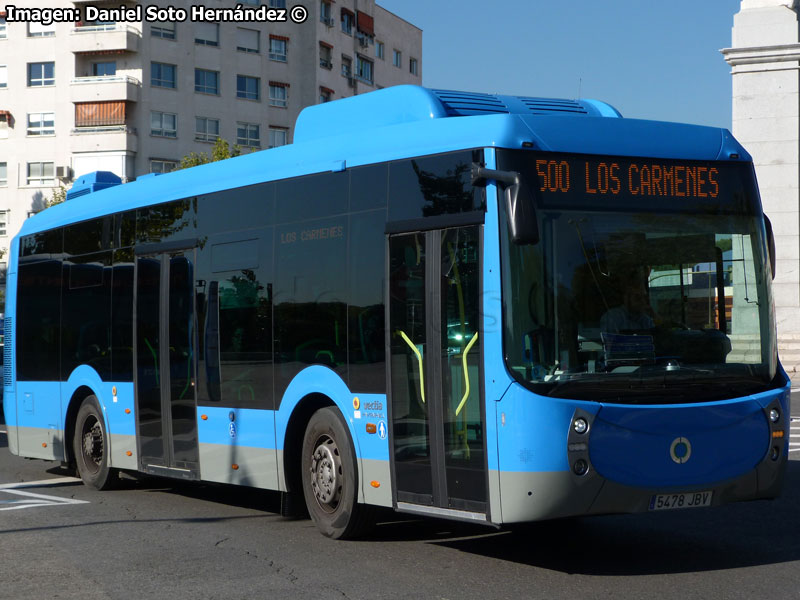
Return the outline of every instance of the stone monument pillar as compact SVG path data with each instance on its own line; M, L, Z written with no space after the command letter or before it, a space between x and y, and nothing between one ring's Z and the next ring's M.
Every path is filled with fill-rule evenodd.
M800 370L800 72L800 42L798 16L800 0L742 0L740 10L734 17L731 48L723 49L722 53L732 69L732 132L753 157L765 212L772 222L776 240L777 266L773 289L776 310L780 358L788 373L796 379L795 373Z

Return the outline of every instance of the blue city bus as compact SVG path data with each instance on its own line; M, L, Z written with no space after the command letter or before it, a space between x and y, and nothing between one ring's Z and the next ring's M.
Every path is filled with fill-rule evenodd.
M10 250L5 325L4 406L12 454L65 462L97 490L113 486L123 471L278 490L286 515L306 509L323 534L339 539L363 534L380 506L403 512L496 525L570 516L706 507L779 495L788 456L789 382L778 361L771 285L775 242L761 207L751 158L726 129L622 118L614 108L600 101L501 96L400 86L307 108L298 117L293 144L129 183L102 172L79 178L65 201L27 220Z

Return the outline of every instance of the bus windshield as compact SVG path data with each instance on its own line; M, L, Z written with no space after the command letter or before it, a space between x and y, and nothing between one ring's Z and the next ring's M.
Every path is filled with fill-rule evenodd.
M521 173L527 191L519 196L520 201L534 201L540 240L534 244L514 244L507 227L501 227L504 307L504 344L507 366L515 377L540 395L625 403L673 403L707 401L737 397L767 389L776 372L776 342L765 235L751 165L744 164L498 152L498 168Z

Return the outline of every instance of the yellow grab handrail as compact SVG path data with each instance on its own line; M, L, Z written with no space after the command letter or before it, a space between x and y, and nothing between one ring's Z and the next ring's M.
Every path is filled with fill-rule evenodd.
M470 350L478 338L478 333L476 332L465 348L462 356L462 360L465 382L465 392L460 403L456 409L456 415L458 416L466 403L470 393L469 377L467 369L467 355Z
M422 355L419 350L402 330L398 330L398 332L402 338L408 345L416 355L418 361L420 389L421 399L424 404L425 402L424 386L423 367L423 362Z

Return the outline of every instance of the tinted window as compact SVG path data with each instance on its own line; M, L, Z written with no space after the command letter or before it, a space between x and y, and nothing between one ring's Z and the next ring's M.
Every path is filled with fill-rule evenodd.
M64 241L64 250L66 254L79 255L106 250L112 248L113 217L109 216L99 219L95 219L74 225L65 228Z
M348 208L349 180L349 173L345 172L328 173L281 181L277 183L277 222L282 223L298 221L312 217L322 217L345 213Z
M77 258L63 263L63 286L61 332L61 344L62 380L67 380L74 369L80 365L87 365L95 369L103 380L109 380L111 368L111 253L105 252Z
M446 154L394 162L389 167L389 221L408 220L441 215L481 210L485 210L485 188L474 188L471 183L471 171L472 163L481 161L481 151Z
M123 248L131 246L135 243L136 235L136 211L133 210L115 215L115 232L114 236L115 246L119 248Z
M136 235L138 243L155 243L173 240L188 239L196 235L196 219L197 199L184 199L137 210Z
M59 229L26 236L21 239L21 245L20 256L25 257L44 254L58 254L62 252L63 246L63 230Z
M226 406L246 408L273 408L272 369L272 229L248 231L236 234L222 234L210 238L200 254L198 265L197 297L200 334L200 388L198 396L201 403L220 402Z
M383 164L354 168L351 172L351 181L350 210L353 212L377 208L386 206L388 187L388 164ZM380 229L383 230L383 224Z
M350 259L348 267L349 291L348 321L349 373L349 386L355 392L385 393L385 308L384 303L385 275L385 238L383 232L386 213L382 210L377 210L350 216Z
M42 262L20 263L18 273L17 317L16 345L17 355L17 378L22 381L57 381L59 376L60 312L61 288L61 261L47 260Z
M305 367L311 364L321 364L330 367L346 378L346 258L348 226L346 217L309 221L301 224L279 227L276 231L276 279L274 301L275 323L276 398L278 402L292 378Z
M203 196L198 199L198 236L202 240L218 232L241 230L271 224L274 217L275 185L271 183L250 186Z

